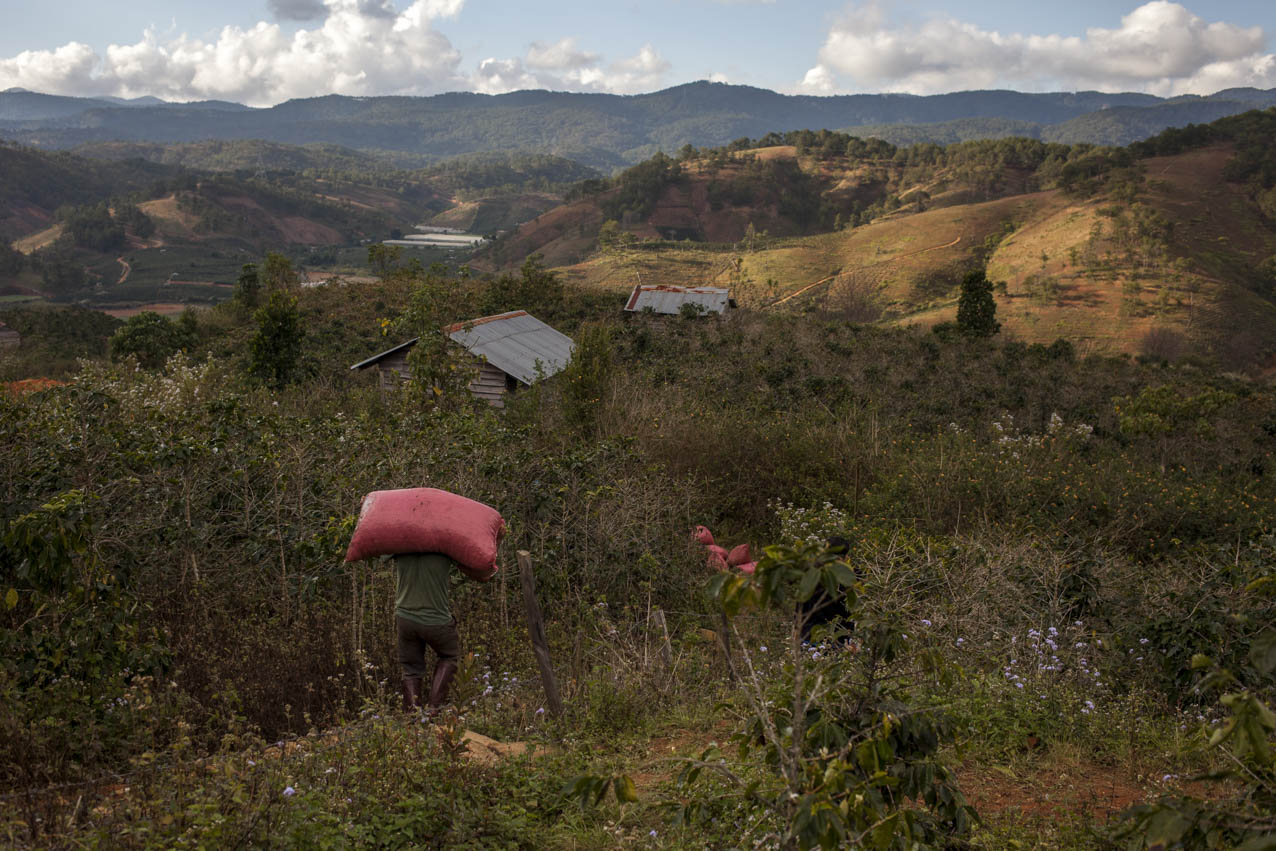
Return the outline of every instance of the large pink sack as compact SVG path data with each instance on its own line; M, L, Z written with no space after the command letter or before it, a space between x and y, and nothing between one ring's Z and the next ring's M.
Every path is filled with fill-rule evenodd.
M693 540L704 545L714 545L715 543L713 535L708 528L702 525L697 525L693 531Z
M749 544L741 544L731 549L727 557L727 561L729 565L737 567L751 561Z
M710 568L721 571L725 571L728 566L726 558L727 552L724 548L714 545L706 546L707 564Z
M430 488L373 491L364 498L358 522L345 558L347 562L387 555L426 552L442 553L453 559L468 576L483 582L495 575L498 546L505 529L504 521L496 510L482 503L442 490Z

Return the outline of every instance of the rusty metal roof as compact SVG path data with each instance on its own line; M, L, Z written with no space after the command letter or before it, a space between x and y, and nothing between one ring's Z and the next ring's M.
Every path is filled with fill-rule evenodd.
M570 362L574 348L574 341L526 312L519 310L459 323L444 329L449 338L463 346L469 353L480 357L504 372L529 385L539 377L547 377L564 369Z
M684 287L661 285L637 285L634 289L624 309L630 312L641 312L649 308L657 314L679 314L684 304L700 305L708 313L724 313L729 305L729 290L725 288L711 287Z

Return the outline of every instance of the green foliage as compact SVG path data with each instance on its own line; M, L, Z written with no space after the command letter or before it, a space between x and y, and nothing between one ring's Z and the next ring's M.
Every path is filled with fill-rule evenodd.
M751 649L734 629L751 720L736 738L740 762L760 762L770 776L749 782L726 765L713 747L688 763L681 780L689 786L704 774L717 773L747 806L776 820L772 840L783 847L816 848L863 847L879 849L944 848L968 835L976 817L955 784L954 774L939 760L939 748L953 737L950 725L937 711L913 704L900 671L908 647L897 620L868 618L860 600L865 590L841 553L828 552L822 543L801 542L791 546L768 546L753 575L721 575L709 591L729 621L750 609L773 609L785 614L789 623L783 668L773 685L759 674ZM838 602L848 620L817 631L824 654L800 640L809 612L806 603ZM680 820L694 820L703 807L695 801L676 807Z
M145 737L152 700L142 695L170 661L153 626L147 623L147 611L131 594L126 570L106 566L94 549L94 498L82 490L71 490L4 524L0 552L0 587L5 591L0 616L0 743L0 782L11 784L47 782L50 777L119 757L135 736Z
M613 352L609 327L601 324L583 326L578 333L571 361L559 379L562 389L564 416L571 425L587 434L593 432L605 403L605 397L610 388Z
M1217 389L1210 389L1197 395L1185 396L1174 386L1162 385L1142 389L1137 396L1114 398L1113 403L1121 431L1132 437L1149 439L1159 447L1162 467L1169 463L1171 452L1182 451L1183 442L1213 436L1217 415L1236 400L1235 394Z
M123 247L126 236L124 225L113 218L105 203L61 211L59 216L71 241L75 246L103 252L115 250Z
M455 193L468 200L502 194L561 191L582 180L599 177L596 170L573 160L548 154L516 153L478 153L451 158L420 171L419 175L448 192Z
M40 273L42 288L51 295L66 296L83 288L87 282L83 266L77 261L69 247L60 241L35 252L28 258L32 268Z
M11 246L8 242L0 240L0 277L16 277L26 265L26 258L24 254Z
M244 264L236 282L233 298L234 303L242 309L252 310L258 307L261 293L261 283L256 264Z
M268 252L258 275L267 292L273 292L279 290L286 291L297 287L299 276L288 257L277 252Z
M479 309L484 316L516 310L525 310L543 321L551 322L562 312L564 293L563 285L557 274L547 269L541 255L533 254L524 261L517 276L505 273L490 282L480 300Z
M1133 436L1160 436L1190 430L1196 436L1203 437L1212 434L1214 416L1227 405L1237 400L1235 394L1218 390L1210 390L1194 396L1183 396L1171 385L1144 388L1136 397L1124 397L1113 399L1121 430Z
M281 289L276 289L271 292L267 303L257 310L253 316L259 328L249 344L249 371L277 389L291 382L296 376L302 341L306 333L301 321L296 298Z
M649 215L660 195L668 185L679 182L683 178L682 167L678 162L659 152L650 159L628 169L613 180L615 190L602 201L605 218L622 221L628 216L642 218Z
M127 319L111 337L109 343L109 352L112 359L117 361L127 357L135 357L140 365L146 368L159 368L173 355L191 347L195 340L192 330L151 311L143 311Z
M1202 653L1192 659L1193 670L1208 670L1197 687L1199 692L1220 694L1218 701L1226 715L1216 725L1203 731L1204 747L1222 752L1226 757L1220 769L1197 779L1231 785L1225 794L1205 800L1186 796L1166 796L1155 803L1136 806L1125 815L1126 822L1115 834L1129 848L1208 848L1267 849L1276 844L1276 714L1271 707L1276 700L1276 630L1271 628L1270 614L1250 643L1244 667L1236 672L1218 666ZM1248 592L1271 595L1274 587L1270 572L1251 583Z
M118 222L129 232L142 239L148 238L154 234L155 230L154 221L134 204L123 201L117 201L114 205L113 218Z
M108 340L124 323L120 320L101 312L77 306L67 307L36 306L0 309L0 319L22 335L23 343L19 351L10 355L13 371L7 378L45 377L58 378L78 368L77 358L100 358L108 356Z
M436 265L415 280L407 308L397 321L396 328L401 337L414 336L416 341L408 355L407 362L411 377L405 396L412 399L418 407L434 407L452 409L466 406L471 398L467 388L475 367L473 360L448 337L450 329L458 323L471 318L468 293L464 289L462 280L449 276L445 267Z
M305 326L298 385L268 392L232 375L256 328L233 309L200 314L208 360L175 359L161 372L91 362L66 386L0 400L0 523L21 522L44 542L59 539L43 507L82 487L96 523L78 524L88 554L116 578L144 625L135 644L161 647L163 680L133 670L96 690L71 677L42 692L3 682L6 794L54 782L127 772L128 794L80 793L0 799L0 842L52 845L198 842L419 844L441 835L453 843L689 847L848 841L875 815L897 841L994 843L985 835L954 836L964 812L938 757L958 734L979 778L992 759L1023 777L1048 761L1024 741L1149 775L1211 765L1221 752L1178 755L1200 705L1186 667L1193 653L1208 652L1256 694L1249 649L1276 615L1240 592L1271 561L1273 392L1266 384L1189 366L1076 356L1069 348L929 334L743 310L729 322L621 322L613 298L565 303L563 330L580 343L580 364L608 365L574 426L569 382L554 378L526 405L499 412L468 405L403 405L346 380L348 364L412 335L478 315L483 284L433 268L425 292L409 273L357 286L308 288L296 293ZM567 713L547 720L520 622L518 581L457 585L454 604L473 663L456 688L468 728L503 739L555 742L558 756L485 767L454 759L455 735L386 717L388 681L395 677L389 572L341 562L362 493L428 483L497 505L510 527L500 561L530 551ZM705 522L727 543L849 537L853 552L839 559L792 545L748 579L723 578L737 682L730 683L698 630L721 627L721 612L697 592L706 576L702 553L686 547L687 528ZM1127 433L1113 402L1168 384L1180 400L1230 393L1207 417L1209 429L1163 414L1171 432ZM855 631L827 630L815 640L851 639L861 652L793 656L794 601L810 595L848 594ZM4 311L69 342L115 319L73 311ZM682 741L694 740L696 783L684 792L653 789ZM746 713L744 752L702 753L721 734L717 700ZM251 728L270 741L314 728L315 757L261 758ZM64 725L56 719L97 717L74 701L104 693L127 700L123 720ZM582 811L558 791L579 776L612 781L599 808ZM1055 626L1064 670L1021 649ZM684 826L658 825L653 796L677 795ZM71 656L66 632L40 628L42 646ZM615 778L633 778L641 800L617 806ZM663 635L648 613L666 614L671 661L662 661ZM0 603L26 592L4 572ZM608 339L605 358L590 356L595 332ZM797 691L812 701L813 713L792 709ZM983 814L1013 837L1007 814ZM32 840L27 823L54 826ZM1176 442L1164 467L1160 440Z
M403 269L403 250L401 246L378 243L374 243L368 247L367 262L374 274L384 279Z
M979 338L990 337L999 331L1000 323L995 319L996 304L992 294L993 284L988 281L983 270L969 272L962 281L957 314L957 325L959 330L966 335Z

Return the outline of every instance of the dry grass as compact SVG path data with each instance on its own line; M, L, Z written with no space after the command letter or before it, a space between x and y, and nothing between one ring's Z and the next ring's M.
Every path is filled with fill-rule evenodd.
M164 198L145 202L139 205L139 209L154 220L159 234L186 239L199 239L193 228L199 219L195 216L180 209L175 196L170 195Z
M24 254L30 254L53 243L62 235L64 229L62 224L57 224L50 227L17 240L12 244L15 249Z

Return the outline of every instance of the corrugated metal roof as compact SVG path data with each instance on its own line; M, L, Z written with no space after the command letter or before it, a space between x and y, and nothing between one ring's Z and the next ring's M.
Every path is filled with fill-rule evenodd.
M570 361L575 345L571 339L524 311L513 311L449 326L445 331L451 339L463 346L471 354L482 357L502 371L529 385L535 381L539 364L542 377L547 377L564 369Z
M362 369L374 365L384 358L388 356L415 345L420 338L413 338L394 347L353 365L349 368L352 370Z
M692 288L661 285L637 285L634 289L624 309L631 312L641 312L648 308L659 314L679 314L683 304L691 303L702 306L706 312L725 313L729 303L729 290L725 288L709 287Z

